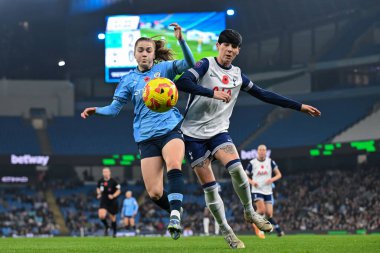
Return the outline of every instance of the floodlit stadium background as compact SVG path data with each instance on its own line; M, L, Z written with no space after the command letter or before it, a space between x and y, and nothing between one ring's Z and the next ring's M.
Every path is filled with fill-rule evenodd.
M138 228L141 234L164 234L168 220L166 213L159 211L147 197L142 181L137 150L132 134L133 111L130 105L116 118L92 118L85 121L80 118L80 111L89 106L102 106L110 103L116 83L106 82L106 18L115 15L170 14L175 13L214 12L221 13L226 27L238 30L243 36L242 50L235 63L258 85L315 106L322 111L322 118L311 118L296 112L268 105L242 93L232 115L230 133L241 155L244 165L256 155L255 150L259 144L266 143L283 174L275 189L275 217L286 233L374 233L380 229L380 6L379 0L293 0L289 1L259 0L216 1L206 0L183 1L113 0L22 0L16 1L0 1L0 223L0 236L77 235L102 235L102 226L97 217L98 202L95 198L95 181L100 178L102 166L111 166L113 176L122 182L122 191L132 190L140 205ZM184 161L183 166L187 183L184 204L185 210L184 225L195 234L203 234L203 192L188 164ZM215 164L214 171L220 183L229 221L237 233L253 234L251 228L243 222L241 206L233 191L228 174L222 166ZM178 106L183 113L187 95L181 93ZM198 44L194 43L192 49L197 59L205 56L197 51ZM208 55L217 54L210 45Z

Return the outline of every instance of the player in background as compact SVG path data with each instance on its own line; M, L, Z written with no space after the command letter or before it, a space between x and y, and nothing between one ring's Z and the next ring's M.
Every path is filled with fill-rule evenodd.
M280 179L282 175L276 163L271 158L267 157L267 147L264 145L259 145L257 149L258 153L258 157L250 161L246 169L246 172L248 176L248 180L252 187L252 198L255 203L256 207L256 211L260 214L265 216L268 220L275 228L278 236L283 236L284 234L280 227L273 218L273 183ZM263 239L266 237L253 223L253 227L257 236ZM275 175L272 177L273 173Z
M124 217L124 223L126 230L130 230L131 229L135 231L136 228L135 223L135 218L137 214L139 206L136 200L132 195L132 191L127 191L125 195L126 198L124 199L122 207L121 216L123 219Z
M167 211L170 216L168 230L174 240L178 239L182 231L181 221L184 181L181 167L185 149L182 132L179 125L183 118L176 107L164 113L155 112L146 107L142 98L143 89L148 82L156 77L164 77L173 80L175 76L182 73L194 65L193 56L182 36L181 27L173 22L175 36L178 40L184 55L185 60L176 60L172 61L174 52L166 47L164 41L143 37L139 38L135 43L134 54L138 67L122 77L120 82L115 91L112 103L104 107L94 107L86 108L80 116L85 119L92 115L117 116L127 102L132 101L134 108L134 138L139 150L141 159L141 169L145 187L151 199L161 208ZM224 101L228 100L228 95L222 91L213 93L213 97ZM163 182L163 170L166 164L168 183L168 192L164 191Z
M211 161L216 158L225 166L231 176L233 187L239 197L244 209L244 217L247 222L256 224L262 231L269 231L273 229L272 225L253 209L249 182L234 144L228 133L229 119L240 90L247 92L251 95L265 102L307 113L312 116L319 116L320 112L315 107L303 104L269 91L262 89L252 82L241 72L240 68L232 65L233 61L239 53L242 42L242 36L235 30L228 29L221 32L216 45L218 50L217 57L204 58L180 77L176 84L179 89L198 95L190 95L183 123L181 129L184 135L187 158L195 172L204 191L206 203L219 225L222 233L231 248L245 248L244 243L238 239L227 222L223 202L218 192L216 180L211 167ZM224 91L230 95L230 102L226 103L206 98L214 95L210 90L219 91Z
M98 181L96 190L97 192L97 199L100 199L100 206L98 212L99 218L104 225L105 229L104 236L108 236L109 227L108 223L106 219L108 214L110 218L113 231L113 237L116 237L117 229L116 216L118 212L118 205L117 198L121 193L120 189L120 185L111 177L111 173L110 169L106 167L102 171L103 177Z

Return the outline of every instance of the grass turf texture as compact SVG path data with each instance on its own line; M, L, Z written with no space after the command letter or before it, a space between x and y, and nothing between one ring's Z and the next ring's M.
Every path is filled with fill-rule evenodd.
M191 252L205 252L209 253L214 252L232 252L227 246L222 237L214 237L192 237L184 238L174 241L170 238L158 237L152 237L106 238L102 237L94 238L74 238L68 237L46 238L12 238L0 239L0 252L4 253L13 252L20 252L27 253L36 252L40 253L45 252L61 253L66 252L90 253L105 252L111 253L140 252L158 253L161 252L174 252L178 253ZM274 235L270 235L265 240L261 240L253 236L240 236L240 239L244 241L246 248L238 251L241 252L249 252L278 253L282 252L297 253L305 252L309 253L316 252L330 253L364 252L366 253L379 252L380 248L380 235L343 235L339 236L323 235L291 235L279 238Z

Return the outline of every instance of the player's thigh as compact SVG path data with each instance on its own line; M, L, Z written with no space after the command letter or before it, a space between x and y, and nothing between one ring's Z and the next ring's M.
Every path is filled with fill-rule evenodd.
M205 185L204 184L216 181L215 178L214 174L212 170L211 163L210 159L207 158L207 159L199 163L193 169L196 174L199 181L201 185Z
M172 169L181 169L182 162L184 158L185 149L185 145L183 140L179 138L174 138L167 142L162 149L162 156L165 162L168 172Z
M100 208L98 211L98 215L100 219L102 219L106 218L107 214L107 210L104 208Z
M129 222L129 218L128 217L124 217L124 223L127 227L130 223Z
M268 217L272 217L273 215L273 205L272 203L266 202L265 205L265 215Z
M224 145L217 150L214 155L214 157L218 160L225 166L231 161L233 160L240 159L236 148L234 144L232 143L226 143L226 145Z
M116 220L116 214L113 214L109 213L109 216L112 222L115 222Z
M257 209L256 212L258 212L260 214L265 214L265 205L264 200L258 199L260 200L256 200L255 203Z
M135 224L135 219L132 217L129 219L130 225L134 226Z
M158 156L154 157L151 157L145 158L141 160L141 166L142 176L144 181L145 187L148 193L151 198L159 199L162 195L163 191L163 161L162 157Z

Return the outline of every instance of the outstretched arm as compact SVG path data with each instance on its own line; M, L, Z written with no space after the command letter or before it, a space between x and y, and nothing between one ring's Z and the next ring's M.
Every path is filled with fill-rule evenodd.
M316 108L309 105L299 103L299 102L278 94L261 88L248 79L245 75L242 75L243 81L242 90L246 91L251 95L265 102L283 107L292 109L306 113L312 116L320 116L321 112Z
M174 66L176 74L180 74L187 70L195 65L195 61L192 53L186 42L183 38L182 33L182 29L177 23L173 23L169 25L174 27L174 34L176 38L177 38L181 48L184 55L184 60L178 60L174 61Z
M87 108L81 113L81 117L85 119L88 118L88 117L97 114L95 115L109 116L116 117L119 113L123 107L125 103L121 102L118 100L113 100L111 104L107 106L103 107L93 107Z

